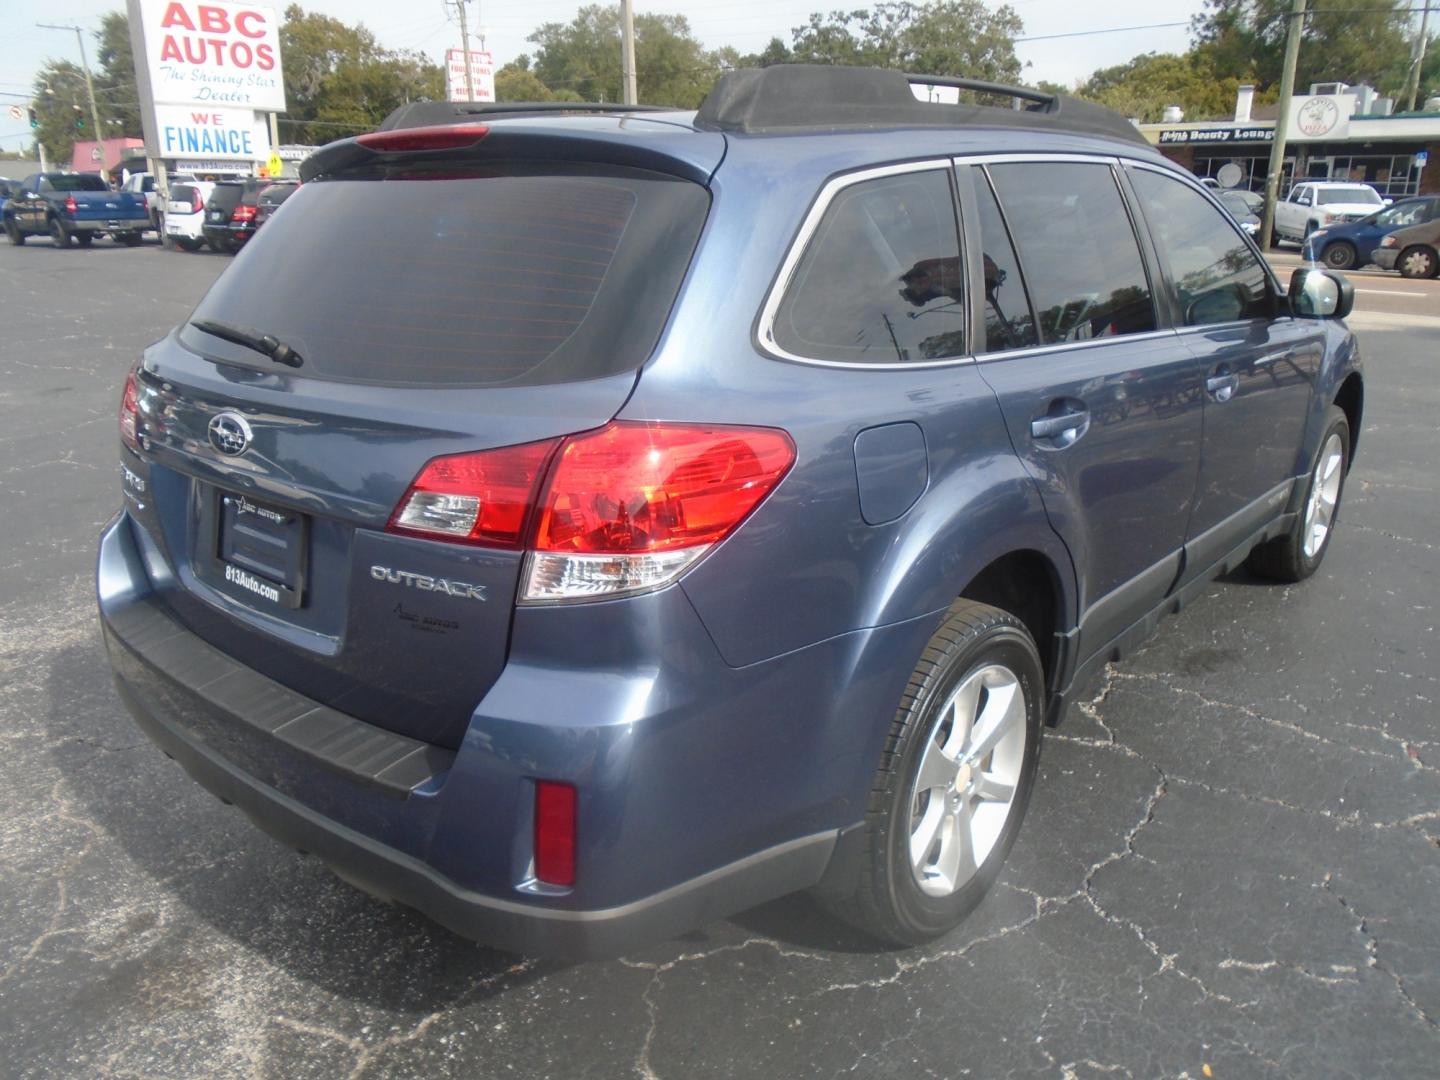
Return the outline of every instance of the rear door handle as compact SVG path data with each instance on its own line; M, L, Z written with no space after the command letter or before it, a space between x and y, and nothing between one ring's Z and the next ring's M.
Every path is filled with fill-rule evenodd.
M1031 427L1032 437L1038 439L1053 438L1082 427L1090 419L1087 411L1079 411L1056 416L1049 416L1032 420Z
M1231 399L1238 388L1239 380L1237 376L1232 374L1218 374L1207 378L1205 386L1208 392L1214 397L1217 402L1225 402Z

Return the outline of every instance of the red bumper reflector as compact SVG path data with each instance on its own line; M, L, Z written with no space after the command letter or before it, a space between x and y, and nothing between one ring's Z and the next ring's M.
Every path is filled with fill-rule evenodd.
M569 887L575 884L576 822L576 789L568 784L549 781L536 781L534 856L536 879L546 884Z

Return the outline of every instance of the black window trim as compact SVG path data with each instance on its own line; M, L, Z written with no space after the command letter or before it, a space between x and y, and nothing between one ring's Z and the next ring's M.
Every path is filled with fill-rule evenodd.
M1030 152L957 156L953 159L956 170L970 166L985 167L986 181L990 182L1008 232L1009 225L1003 204L989 174L988 166L994 164L1039 163L1077 163L1102 164L1109 167L1134 233L1143 268L1155 308L1157 328L1147 332L1079 341L1051 343L995 352L980 352L973 357L977 363L989 363L1058 352L1149 340L1175 336L1177 331L1168 318L1168 298L1155 290L1155 278L1158 268L1148 229L1142 229L1123 176L1122 165L1150 164L1118 156L1056 151ZM1017 248L1015 254L1023 280L1025 276L1023 259ZM1170 171L1157 166L1149 166L1170 175ZM1025 287L1028 300L1029 286L1027 278Z
M946 156L869 167L834 175L827 179L810 205L767 292L754 328L754 342L760 351L775 359L815 366L859 370L872 370L896 372L957 366L976 362L973 352L947 358L903 362L867 362L825 359L792 353L779 345L774 336L774 321L799 265L828 209L840 192L863 182L894 176L934 171L945 173L959 236L961 263L966 265L968 247L960 208L957 203L953 172L955 159ZM967 287L963 324L969 337L974 323L972 291Z

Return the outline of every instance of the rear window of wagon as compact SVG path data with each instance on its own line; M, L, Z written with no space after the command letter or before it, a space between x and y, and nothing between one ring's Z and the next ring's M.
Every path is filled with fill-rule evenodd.
M651 352L669 313L708 210L708 192L697 184L655 173L587 167L431 168L388 171L374 176L309 182L293 192L283 227L261 230L191 316L254 327L294 347L306 361L296 375L341 381L414 386L534 385L603 377L639 367ZM224 362L272 369L257 355L187 327L181 337L188 348Z

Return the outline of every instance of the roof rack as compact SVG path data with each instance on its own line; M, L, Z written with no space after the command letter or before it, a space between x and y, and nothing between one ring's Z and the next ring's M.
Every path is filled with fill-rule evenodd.
M405 128L463 123L475 119L498 119L523 116L544 116L586 114L619 114L675 111L674 107L653 105L624 105L616 103L567 102L522 102L510 103L421 101L401 106L390 113L377 129L383 131Z
M889 69L817 65L777 65L761 69L743 69L723 75L698 109L696 127L748 134L766 134L907 128L1023 128L1088 135L1149 145L1133 124L1112 110L1065 95L959 77L905 73ZM965 102L956 104L923 102L911 91L913 85L942 86L1012 100L1013 108Z

